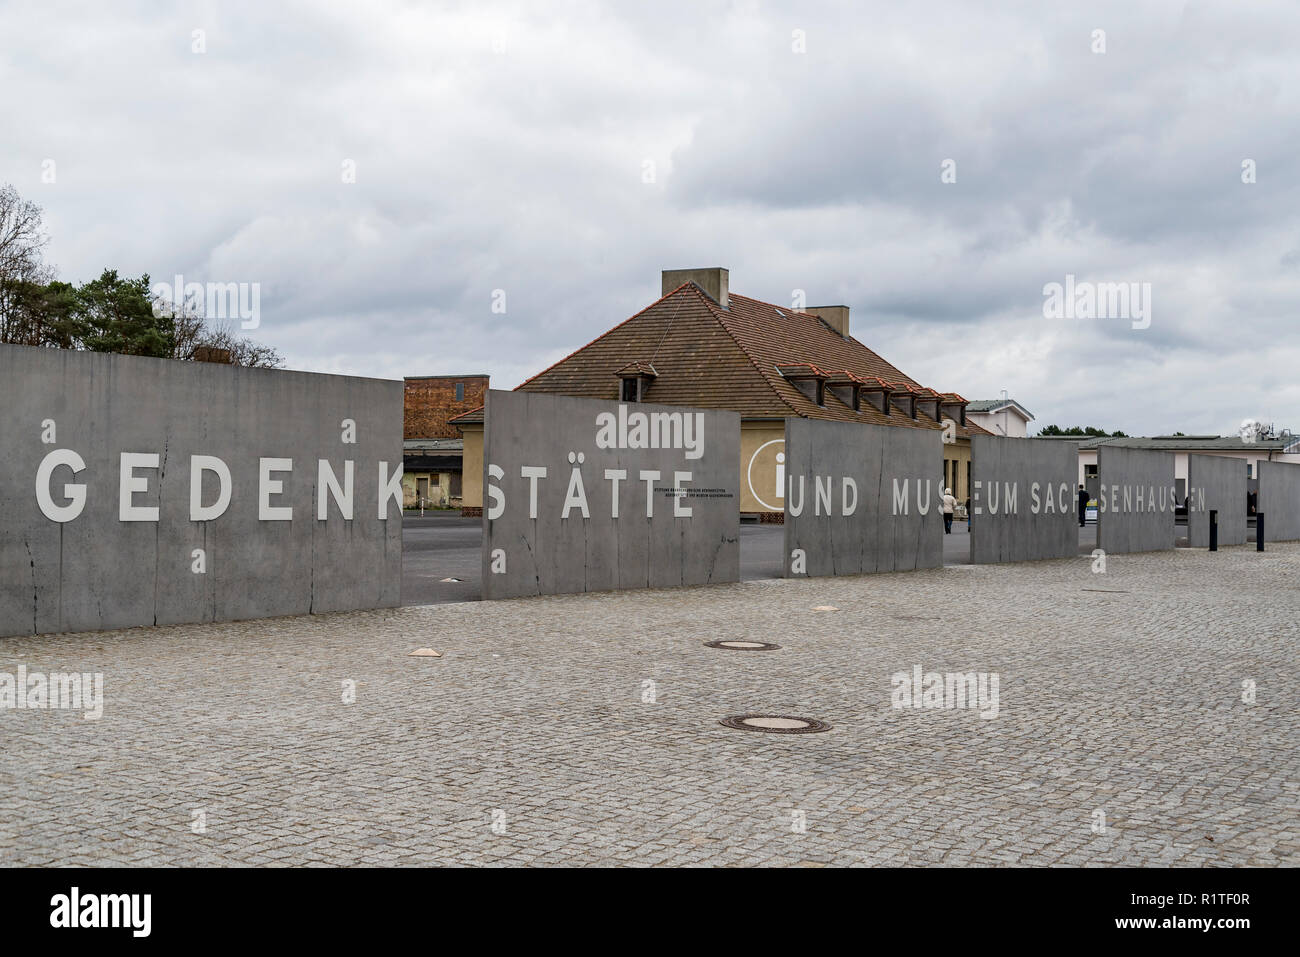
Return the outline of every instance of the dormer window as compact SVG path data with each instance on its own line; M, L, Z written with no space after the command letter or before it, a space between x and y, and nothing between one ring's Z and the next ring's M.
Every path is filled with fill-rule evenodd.
M920 390L917 396L916 401L918 411L937 421L940 419L939 408L941 399L939 394L933 390L928 388Z
M893 385L889 398L893 406L912 419L917 419L917 394L913 387L902 383Z
M847 371L833 373L825 382L832 395L842 403L858 413L861 409L861 381L857 376Z
M828 374L812 364L803 363L790 365L777 365L777 371L807 398L821 408L825 406Z
M941 414L956 421L962 427L966 427L966 409L968 401L958 394L954 393L943 393L941 397Z
M890 415L892 408L890 398L892 391L890 385L877 377L871 377L861 380L860 394L869 405L885 415Z
M621 401L630 403L643 401L650 385L658 374L653 365L645 361L636 361L618 370L615 374L621 379L620 396Z

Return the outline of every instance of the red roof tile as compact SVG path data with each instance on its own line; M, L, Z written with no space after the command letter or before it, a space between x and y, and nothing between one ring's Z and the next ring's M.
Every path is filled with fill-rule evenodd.
M647 402L735 410L744 418L783 418L789 415L910 427L939 428L939 423L922 413L914 420L904 415L885 415L866 402L857 412L827 389L824 407L805 395L781 371L817 377L844 374L862 382L864 387L937 396L852 337L844 338L816 317L729 292L729 308L725 310L689 281L519 386L523 390L618 400L618 385L611 373L643 361L658 374L643 396ZM972 423L958 431L962 436L986 431Z

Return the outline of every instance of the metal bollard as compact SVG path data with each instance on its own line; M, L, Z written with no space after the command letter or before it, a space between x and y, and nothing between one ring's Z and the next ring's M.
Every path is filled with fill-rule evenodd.
M1256 513L1256 543L1257 551L1261 552L1265 550L1265 536L1264 523L1265 517L1263 512Z
M1209 551L1214 552L1218 550L1218 511L1213 509L1209 511Z

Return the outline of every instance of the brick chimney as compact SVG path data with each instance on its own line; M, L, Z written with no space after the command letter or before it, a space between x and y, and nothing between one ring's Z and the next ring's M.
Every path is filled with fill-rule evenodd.
M821 319L825 324L844 338L849 338L849 307L842 305L808 307L803 310L805 313L814 315Z
M693 282L724 309L729 309L728 285L730 272L725 268L719 267L703 268L663 270L661 274L661 296L667 294L685 282Z

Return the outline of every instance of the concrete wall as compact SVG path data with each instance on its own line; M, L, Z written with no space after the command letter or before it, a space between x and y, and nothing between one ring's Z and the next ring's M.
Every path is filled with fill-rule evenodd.
M1259 501L1258 510L1265 514L1265 541L1288 541L1300 539L1300 464L1260 461L1259 466Z
M483 576L485 598L739 581L739 418L736 413L493 390L488 393L485 450ZM677 447L637 448L636 415L667 414L693 427L676 431ZM535 512L530 507L532 484L522 470L544 468L545 476L536 478ZM661 473L650 484L642 478L643 470ZM626 473L617 483L606 475L607 469ZM673 492L678 483L686 494ZM618 427L626 415L627 429Z
M1108 553L1143 552L1175 547L1175 470L1174 453L1102 446L1099 450L1099 480L1097 546Z
M1223 546L1244 544L1247 540L1247 525L1246 504L1247 486L1246 467L1241 458L1196 454L1188 454L1187 458L1188 508L1188 537L1190 547L1209 547L1209 510L1218 510L1219 545Z
M939 567L942 563L942 440L940 431L791 418L786 421L786 464L785 573L787 577L842 575Z
M1078 554L1078 446L1069 442L1030 442L1018 438L976 436L972 438L973 482L970 554L973 564L1073 557Z
M401 571L401 511L397 497L388 499L388 520L379 520L379 462L401 481L402 383L395 382L0 345L0 604L0 634L42 633L247 618L399 605ZM230 469L230 503L217 518L191 519L191 456L216 456ZM347 460L354 461L353 520L345 520L332 496L326 521L316 520L319 459L327 460L343 487ZM260 518L261 458L292 459L292 471L266 474L283 485L278 495L266 484L268 507L292 509L290 521ZM157 455L157 467L135 466L122 494L123 453ZM217 504L221 481L213 472L200 472L201 506ZM76 455L84 468L60 465L41 478L42 463ZM355 443L345 442L343 420L355 421ZM131 477L143 490L130 492Z

